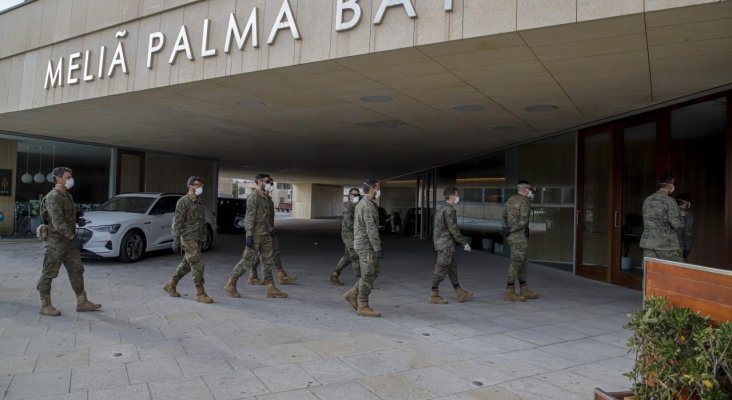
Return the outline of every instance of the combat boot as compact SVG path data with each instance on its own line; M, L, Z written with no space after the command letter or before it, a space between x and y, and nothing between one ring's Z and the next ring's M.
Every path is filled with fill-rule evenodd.
M276 288L274 282L269 282L266 286L266 297L269 298L286 298L288 297L287 293L283 292Z
M352 306L354 310L358 310L358 301L357 303L358 288L355 286L353 287L343 294L344 299Z
M203 284L196 284L196 293L195 300L202 303L213 303L214 301L213 299L208 296L204 289L204 288Z
M457 301L461 303L466 301L472 299L474 294L472 291L468 291L463 289L459 287L455 289L455 290Z
M264 285L264 282L259 279L256 268L253 268L250 272L250 274L248 280L248 284L251 285Z
M39 314L47 316L60 316L61 312L52 306L50 294L41 294L41 300L42 304L39 310Z
M515 294L514 289L513 287L509 287L508 289L507 287L503 298L505 302L506 301L514 301L525 302L526 298L522 296L518 295Z
M168 293L170 297L181 297L180 293L177 292L176 288L178 281L179 283L179 278L173 276L164 284L163 289L166 293Z
M358 302L357 315L365 317L380 317L381 313L372 309L369 305L368 300L363 300L359 299Z
M236 288L237 283L237 279L232 276L227 280L227 281L224 287L223 288L225 292L229 297L236 298L241 298L241 296L238 292Z
M82 292L77 295L77 304L76 311L81 312L94 311L102 308L102 304L97 304L90 302L87 298L86 292Z
M439 291L435 289L431 289L428 299L428 303L431 304L448 304L448 301L439 295Z
M277 268L278 278L281 285L288 285L293 284L297 281L297 277L293 277L288 275L287 274L282 267L278 267L280 268Z
M342 286L344 286L344 283L339 280L339 273L335 271L333 272L332 272L329 278L329 283L333 285Z
M520 296L521 296L527 299L536 299L540 296L538 292L531 291L528 287L526 283L520 285Z

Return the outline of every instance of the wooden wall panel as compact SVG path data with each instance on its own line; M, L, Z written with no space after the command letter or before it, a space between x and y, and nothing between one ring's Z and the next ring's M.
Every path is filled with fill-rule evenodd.
M660 260L648 259L645 264L644 296L654 295L667 297L672 305L682 307L687 307L711 317L714 321L732 321L732 271L702 267L687 264L668 262Z
M11 183L12 187L11 196L0 196L0 211L2 211L5 217L4 221L0 222L0 234L4 235L13 233L14 221L15 199L17 172L17 145L15 141L0 139L0 169L9 169L13 171Z

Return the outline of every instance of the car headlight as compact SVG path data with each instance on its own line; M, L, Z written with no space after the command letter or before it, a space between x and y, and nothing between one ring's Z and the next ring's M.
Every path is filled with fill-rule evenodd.
M121 225L119 224L111 224L113 225L109 225L89 226L88 228L94 231L101 232L106 232L111 234L115 234L119 229Z

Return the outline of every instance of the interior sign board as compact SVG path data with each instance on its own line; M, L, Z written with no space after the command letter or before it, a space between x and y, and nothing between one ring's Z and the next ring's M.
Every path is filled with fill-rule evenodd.
M6 169L0 169L0 196L11 196L12 188L12 170Z

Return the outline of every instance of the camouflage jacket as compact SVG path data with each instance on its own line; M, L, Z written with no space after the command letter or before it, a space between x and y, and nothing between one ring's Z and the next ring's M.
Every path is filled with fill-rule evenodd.
M343 213L341 235L343 240L346 241L346 240L353 241L354 239L354 220L356 204L348 202L344 204L344 208Z
M274 232L273 224L274 220L273 203L269 196L260 194L256 189L247 198L245 219L244 223L247 236L263 236L270 235Z
M512 239L527 238L526 232L528 228L531 207L528 197L518 194L516 194L510 198L506 203L502 215L502 223L503 227L508 227L510 231L508 238Z
M374 202L368 199L363 199L357 203L355 208L354 225L354 247L355 251L370 250L377 252L382 250L378 229L379 219L378 210Z
M680 250L679 239L678 241L677 232L683 229L683 221L680 214L680 210L675 200L663 192L659 191L647 197L643 203L643 212L644 230L640 242L640 247L645 249L662 250Z
M173 220L172 229L173 238L183 241L201 241L205 238L206 232L205 212L203 203L199 198L194 199L188 195L184 195L176 202L175 216Z
M444 250L455 247L456 243L464 247L465 241L457 225L456 210L451 204L448 203L438 209L435 215L434 222L434 228L433 239L434 247L436 251Z
M689 211L686 211L684 217L682 217L683 221L683 228L677 232L677 234L680 245L681 250L689 252L693 243L693 230L694 220L693 213Z
M57 238L62 237L70 240L74 238L76 231L76 210L72 196L69 192L63 193L53 189L46 196L43 200L40 211L43 223L50 227L49 234L53 237Z

